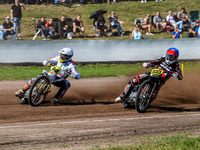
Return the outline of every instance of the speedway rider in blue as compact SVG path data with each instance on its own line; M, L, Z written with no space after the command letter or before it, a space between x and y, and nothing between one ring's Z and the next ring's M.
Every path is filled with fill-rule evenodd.
M166 53L166 55L154 61L147 63L143 63L143 67L148 68L152 66L155 66L155 69L159 69L163 70L162 79L163 80L162 84L158 87L157 86L155 92L153 96L154 100L158 94L159 90L164 83L172 76L173 76L179 79L177 80L182 80L183 77L182 76L181 70L179 66L178 59L179 53L178 49L174 48L169 48ZM144 73L129 80L128 84L126 86L120 96L115 99L115 102L124 102L124 99L128 97L133 89L134 89L135 85L139 85L140 84L145 80L149 78L150 74L151 73Z
M77 71L76 66L72 59L73 54L73 50L70 48L64 48L59 51L59 55L57 55L57 56L44 61L43 60L43 65L48 66L52 66L50 71L48 73L50 81L52 84L60 88L59 90L51 102L53 103L57 103L64 95L67 91L70 86L70 82L67 80L66 79L69 75L73 78L78 79L80 78L80 73ZM15 91L15 95L18 97L22 97L24 95L25 91L27 91L31 85L35 80L38 77L34 77L25 84L23 88L16 92ZM19 103L22 104L26 102L24 101L22 102Z

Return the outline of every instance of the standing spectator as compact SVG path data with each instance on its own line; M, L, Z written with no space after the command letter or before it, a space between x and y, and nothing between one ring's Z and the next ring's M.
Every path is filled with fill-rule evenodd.
M166 23L164 19L160 16L160 12L158 10L155 17L154 15L153 22L156 26L157 30L157 32L160 32L159 29L160 28L162 27L163 29L164 30L166 26Z
M193 30L195 31L198 26L199 28L199 20L196 20L196 24Z
M179 26L179 30L182 31L183 21L181 20L177 22L175 21L174 16L173 14L172 16L172 11L170 11L169 10L168 15L166 18L167 23L170 25L175 26Z
M195 37L200 38L200 24L195 30Z
M150 18L150 14L147 14L146 18L144 18L144 23L143 21L142 27L143 29L147 29L146 35L155 35L151 33L151 29Z
M192 33L195 33L192 29L190 26L189 31L187 34L187 38L194 38L194 34Z
M52 40L54 37L54 32L53 23L53 19L52 18L49 20L50 21L45 24L46 28L47 34L49 34Z
M81 15L79 14L75 20L73 22L73 30L75 37L77 32L82 32L82 36L84 37L85 35L85 31L83 23L81 19Z
M116 28L118 32L118 36L122 35L126 32L123 31L121 26L119 25L123 23L123 22L119 20L117 16L115 16L115 12L113 10L111 13L111 17L110 15L109 20L111 27L112 28Z
M19 2L19 0L15 0L15 6L14 4L11 8L11 20L15 21L14 22L14 31L16 34L16 26L18 26L18 35L17 39L21 39L20 34L20 30L21 22L22 14L21 10L24 9L25 11L25 8L22 3Z
M10 17L6 17L6 20L3 24L3 29L1 37L1 39L3 39L7 40L6 36L11 35L15 34L14 33L13 23L11 22L10 21Z
M134 26L134 29L131 36L131 39L142 39L142 34L139 30L139 28L137 24Z
M173 30L172 35L173 39L178 38L182 38L181 32L178 30L176 26L174 28L174 32Z
M104 17L103 14L98 14L98 15L94 22L95 27L98 29L98 35L101 36L107 36L107 22L106 22Z
M111 4L110 0L107 0L107 4ZM113 3L116 4L117 4L116 0L113 0Z
M177 15L178 19L183 21L183 24L186 23L188 24L188 29L190 26L190 21L186 11L185 12L185 8L181 8L181 9L178 13Z

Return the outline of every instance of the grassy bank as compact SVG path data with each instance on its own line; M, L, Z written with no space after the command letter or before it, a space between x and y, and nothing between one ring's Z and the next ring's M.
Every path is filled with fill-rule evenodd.
M138 72L142 72L145 71L147 72L151 69L146 69L142 68L142 64L140 63L136 64L101 64L91 65L87 65L81 66L83 65L77 65L77 69L80 73L82 78L102 77L119 76L121 75L130 76ZM44 70L50 71L48 70L51 68L47 67L43 67L31 66L27 67L11 66L0 66L0 80L13 80L26 79L30 79L30 78L38 75ZM184 73L193 72L200 72L200 62L185 62L184 65Z
M190 135L192 134L184 134L182 135L165 136L147 137L141 139L137 139L135 140L140 140L139 144L137 143L132 144L128 146L112 146L105 148L91 148L91 150L199 150L200 146L200 136L194 137Z
M80 65L77 65L77 69L80 73L82 78L101 77L119 76L122 75L130 75L137 71L141 68L141 64L126 64L128 65L121 64L117 65L117 64L106 65L108 64L98 64L94 65L88 65L84 66ZM32 77L39 75L44 70L50 71L48 70L51 68L47 67L39 67L35 66L25 67L7 66L0 66L0 80L12 80L25 79L29 79Z
M82 19L85 27L86 33L89 37L84 39L103 39L95 37L95 33L92 25L93 20L89 18L92 13L100 9L104 9L108 10L104 17L108 23L108 18L112 10L116 11L116 15L118 16L120 20L124 22L123 26L123 30L132 32L135 18L144 18L148 12L152 15L156 15L156 11L160 11L163 18L164 18L168 15L168 11L171 10L177 13L181 7L185 7L188 14L190 10L199 10L199 0L166 0L163 2L156 3L155 0L149 2L144 4L141 3L140 0L135 1L122 1L116 4L107 5L107 3L99 4L92 4L82 5L78 6L72 5L72 8L70 8L58 5L51 5L53 4L45 5L25 5L26 10L23 11L22 26L21 24L22 30L22 36L24 40L32 40L33 36L35 32L34 28L34 24L31 18L35 18L37 20L41 18L41 16L45 16L48 21L51 18L60 18L61 15L75 19L78 14L82 14ZM10 16L10 11L11 5L0 5L0 24L2 25L5 20L5 16ZM146 36L149 38L154 38L158 39L163 38L172 38L171 33L163 33L159 34L155 34L154 36ZM104 39L128 39L132 36L130 34L126 36L114 37L109 37ZM183 37L186 37L187 32L183 32Z

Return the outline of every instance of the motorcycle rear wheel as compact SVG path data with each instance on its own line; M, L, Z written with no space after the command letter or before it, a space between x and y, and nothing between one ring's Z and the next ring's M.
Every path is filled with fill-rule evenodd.
M32 85L30 89L28 100L29 104L32 106L38 106L46 99L48 92L47 93L47 88L48 88L50 83L48 78L45 76L42 76L38 77Z
M147 80L143 82L140 86L138 90L137 96L136 97L135 106L136 110L140 113L142 113L146 112L146 111L149 107L151 103L151 99L150 95L153 87L153 83L149 80Z

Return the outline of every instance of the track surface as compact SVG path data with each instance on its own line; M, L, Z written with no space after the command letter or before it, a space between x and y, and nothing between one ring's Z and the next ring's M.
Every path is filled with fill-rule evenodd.
M146 113L142 114L137 113L133 106L131 109L123 109L120 104L114 103L114 99L121 93L129 78L124 76L107 78L84 79L76 80L70 79L71 84L72 86L64 97L59 105L54 105L50 104L50 100L56 92L57 88L52 88L52 92L49 94L45 103L39 107L32 107L28 105L22 105L18 104L19 99L14 96L14 92L23 86L26 81L0 81L0 139L0 148L13 149L24 149L38 147L42 149L63 149L61 145L66 144L68 149L85 149L94 146L106 146L111 144L120 145L128 144L134 142L132 139L126 137L134 137L152 135L170 134L188 132L200 133L200 95L199 88L200 82L198 79L199 74L186 74L181 82L173 78L171 78L162 88L157 99L152 103L151 107Z

